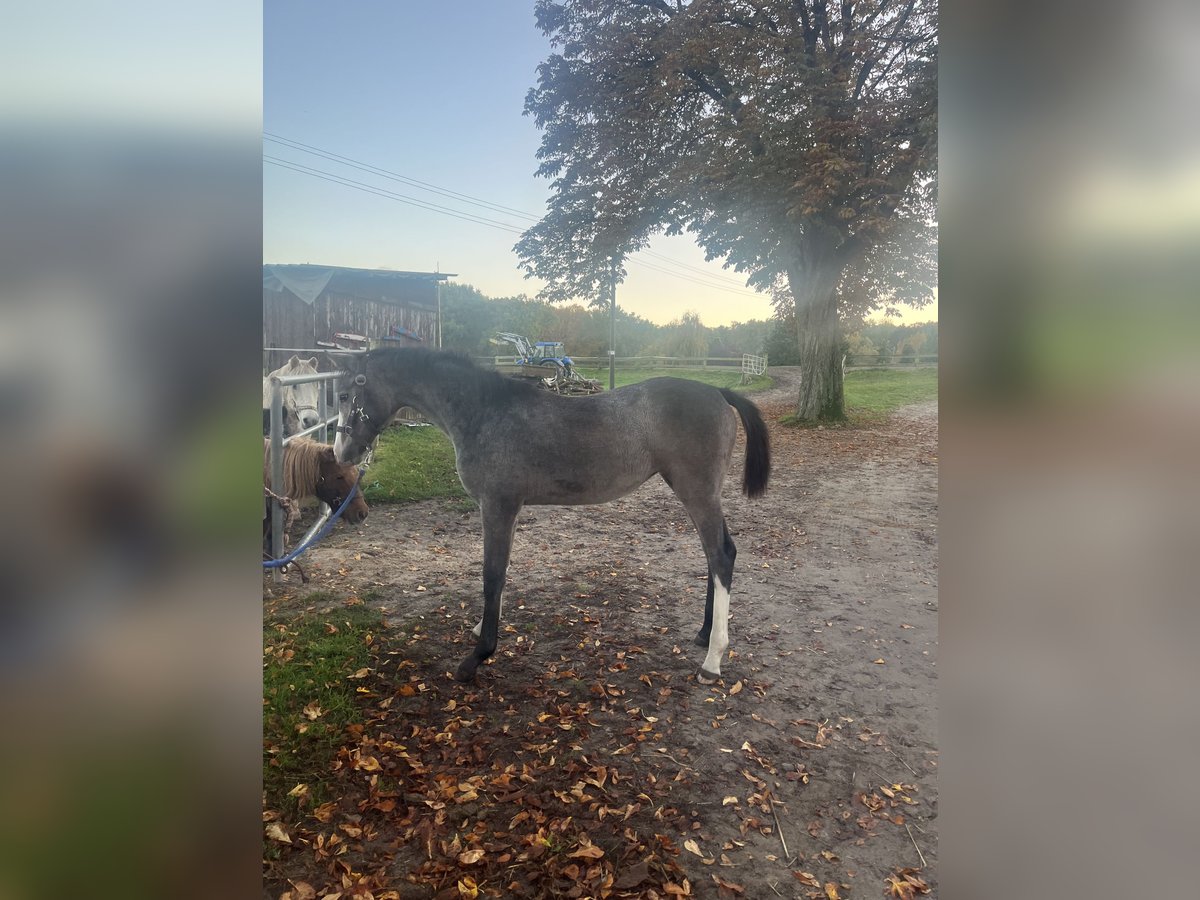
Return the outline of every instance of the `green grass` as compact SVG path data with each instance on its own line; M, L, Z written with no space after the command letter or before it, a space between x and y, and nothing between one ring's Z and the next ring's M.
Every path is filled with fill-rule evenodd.
M861 370L847 373L844 383L844 398L848 415L884 416L905 405L938 398L938 370L933 368L906 370Z
M742 386L740 369L732 367L715 367L704 369L661 368L617 368L615 375L615 383L617 387L639 382L655 377L666 376L685 378L720 387L736 389L743 393L750 393L770 387L773 382L769 376L755 376L747 386ZM607 389L609 381L609 370L605 367L600 368L578 368L579 373L585 377L597 380Z
M307 808L327 800L327 781L338 749L347 741L346 727L362 721L357 687L365 682L349 677L361 669L373 667L372 647L384 625L381 612L359 604L288 621L273 621L264 625L264 658L263 677L264 699L264 788L268 809L298 811L301 800L287 795L297 784L308 784ZM307 599L318 603L322 597L314 594Z
M381 434L371 465L365 476L364 495L369 504L446 498L463 499L467 497L456 472L453 445L445 434L433 426L416 428L401 426L387 429Z

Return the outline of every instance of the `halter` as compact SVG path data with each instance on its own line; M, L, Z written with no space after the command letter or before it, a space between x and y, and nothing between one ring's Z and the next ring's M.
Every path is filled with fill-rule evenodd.
M330 504L331 508L340 510L345 507L348 497L353 497L355 493L360 490L359 484L363 471L366 467L366 462L359 468L357 475L346 496L336 497L335 502ZM325 475L321 474L318 479L319 484L325 483L326 479Z
M371 420L363 407L358 391L353 395L351 410L346 424L335 426L334 431L349 436L354 422L361 421L368 424ZM366 375L360 373L354 377L353 382L356 386L363 387L367 382Z

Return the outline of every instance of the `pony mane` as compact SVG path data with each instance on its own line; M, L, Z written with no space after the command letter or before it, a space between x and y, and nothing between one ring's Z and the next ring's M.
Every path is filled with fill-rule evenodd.
M296 500L301 500L314 495L320 476L321 459L327 445L304 438L291 440L284 447L283 469L284 475L283 495ZM271 458L269 441L264 440L264 483L275 490L270 478Z

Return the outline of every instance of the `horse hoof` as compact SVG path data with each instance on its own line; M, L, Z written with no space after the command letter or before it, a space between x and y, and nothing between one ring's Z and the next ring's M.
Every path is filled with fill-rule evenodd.
M456 671L454 678L458 683L467 683L473 680L475 676L477 666L472 659L463 662Z
M697 680L701 683L707 685L715 684L721 677L719 673L713 674L701 668L697 675Z
M693 642L697 646L703 648L707 648L709 644L709 639L708 635L701 634L697 634Z

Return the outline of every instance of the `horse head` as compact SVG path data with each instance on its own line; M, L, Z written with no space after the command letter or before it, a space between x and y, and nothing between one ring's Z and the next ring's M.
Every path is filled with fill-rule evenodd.
M315 382L293 385L290 394L289 406L299 421L299 430L307 429L319 423L318 403L319 395L322 386ZM294 355L289 361L287 375L318 375L317 357L303 360Z
M344 463L355 464L362 460L370 446L394 411L379 402L367 377L367 358L362 356L342 360L343 377L339 380L337 432L333 446L338 460Z
M338 463L332 447L325 447L321 453L316 494L319 499L335 510L340 507L349 492L353 491L354 495L343 514L343 518L352 524L361 524L368 516L368 506L358 485L359 474L355 465Z

